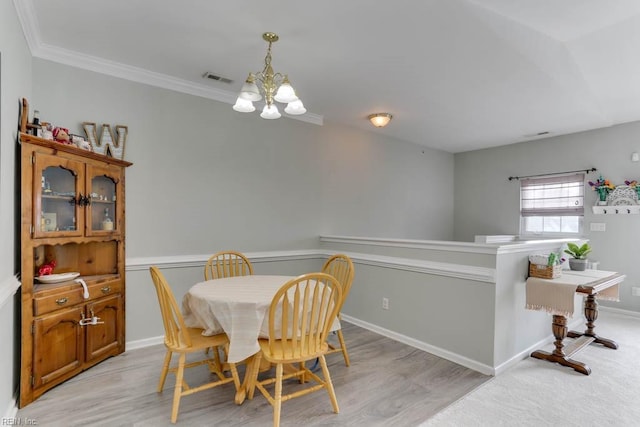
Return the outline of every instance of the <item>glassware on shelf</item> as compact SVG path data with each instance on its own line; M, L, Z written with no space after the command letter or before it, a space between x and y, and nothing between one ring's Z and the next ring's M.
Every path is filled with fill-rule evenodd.
M105 230L109 231L113 230L113 222L109 215L109 209L105 207L104 212L104 218L102 222L102 230Z

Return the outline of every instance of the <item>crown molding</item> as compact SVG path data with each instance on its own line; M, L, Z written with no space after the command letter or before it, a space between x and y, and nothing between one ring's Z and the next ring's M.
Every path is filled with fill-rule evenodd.
M27 43L32 55L36 52L41 44L38 31L39 25L33 2L33 0L12 0Z
M14 5L32 56L58 63L135 82L217 101L232 105L236 102L237 94L163 74L90 55L85 54L44 43L40 39L38 22L34 7L33 0L14 0ZM294 116L284 113L283 117L318 125L323 125L323 116L312 113Z

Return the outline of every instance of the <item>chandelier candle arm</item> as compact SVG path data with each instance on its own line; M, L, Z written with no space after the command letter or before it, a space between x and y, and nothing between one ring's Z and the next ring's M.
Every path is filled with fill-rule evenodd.
M261 100L264 96L265 106L260 116L266 119L276 119L282 117L273 101L289 105L285 109L286 114L297 115L306 113L304 106L291 85L288 76L280 73L275 73L271 64L272 57L271 52L272 44L280 38L274 33L268 32L263 34L263 39L269 43L265 60L265 64L263 70L255 73L250 73L241 89L237 100L233 107L234 110L240 112L252 112L256 110L252 102Z

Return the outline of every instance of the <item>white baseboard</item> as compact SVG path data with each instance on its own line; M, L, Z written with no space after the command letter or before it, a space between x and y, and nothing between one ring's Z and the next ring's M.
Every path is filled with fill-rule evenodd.
M601 312L608 312L627 316L631 317L640 318L640 312L622 309L600 305L598 305L598 310Z
M19 425L17 418L18 407L17 390L15 395L10 401L6 409L4 414L1 419L1 425Z
M351 317L342 313L341 315L343 320L363 328L377 333L386 337L418 349L422 350L453 362L486 375L495 375L494 368L490 366L438 347L426 343L396 332L386 329L374 324Z
M164 343L164 336L156 336L158 337L145 338L145 339L130 341L126 342L126 351L134 350L148 347Z

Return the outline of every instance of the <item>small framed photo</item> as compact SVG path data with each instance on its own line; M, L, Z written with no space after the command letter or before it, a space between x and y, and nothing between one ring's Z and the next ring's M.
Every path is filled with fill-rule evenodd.
M51 231L56 231L57 229L57 214L55 213L45 213L47 212L43 213L44 231L50 232Z

